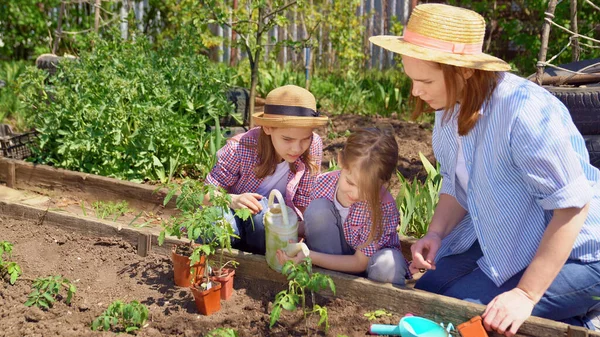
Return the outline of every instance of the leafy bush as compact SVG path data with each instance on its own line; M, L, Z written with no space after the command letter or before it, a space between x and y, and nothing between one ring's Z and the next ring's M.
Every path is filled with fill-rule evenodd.
M196 54L193 48L179 39L167 42L156 51L146 39L139 37L133 42L123 41L117 36L111 39L94 39L95 49L89 53L83 53L78 61L61 63L56 75L45 80L45 74L35 69L28 69L21 78L20 85L28 116L33 126L40 132L38 149L34 150L36 161L58 167L135 181L146 180L167 180L175 174L191 176L203 176L213 167L214 155L222 143L220 131L215 134L205 130L211 125L218 126L218 118L233 109L225 97L227 71L210 63L206 57Z
M430 163L422 153L419 153L420 158L427 173L427 177L423 183L416 178L411 182L404 178L400 172L396 172L402 186L396 197L396 203L401 214L400 225L399 231L402 235L420 238L426 234L436 206L439 200L439 193L442 181L442 177L439 171L439 163L437 168Z
M25 130L27 127L24 119L22 115L22 105L18 98L17 93L18 88L17 83L17 79L25 70L27 63L22 61L14 61L12 62L4 62L0 63L0 80L5 81L5 87L0 89L0 123L6 123L7 117L14 121L10 123L13 124L17 130Z
M0 278L4 278L5 275L8 275L10 284L14 284L18 278L22 273L20 266L15 262L6 261L4 256L10 257L12 252L13 246L10 242L6 241L0 241Z
M64 299L66 304L70 305L72 297L76 291L76 288L69 280L59 275L57 276L51 276L44 278L41 277L36 279L33 283L32 287L34 290L28 295L28 299L25 303L26 306L30 306L34 305L42 308L49 309L60 295L61 288L65 288L67 291L67 297Z
M132 333L143 327L149 316L149 312L146 306L134 300L127 304L126 304L119 300L112 303L103 314L96 318L92 323L91 330L118 331L124 331L128 333Z

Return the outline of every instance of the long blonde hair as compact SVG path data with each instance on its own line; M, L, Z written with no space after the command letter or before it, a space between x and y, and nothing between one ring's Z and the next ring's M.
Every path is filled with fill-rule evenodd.
M270 135L267 135L261 126L259 135L257 148L258 156L258 165L254 168L255 176L259 179L272 175L275 171L278 163L277 154L273 145ZM309 174L313 175L318 169L316 163L311 159L310 151L312 144L312 139L311 141L311 145L301 156L302 161L308 169ZM289 163L289 165L291 172L295 173L296 169L294 163Z
M343 149L340 154L340 164L343 169L350 169L354 170L358 169L360 179L357 183L359 193L361 200L366 200L371 216L371 224L370 233L366 245L374 241L379 241L383 233L383 217L381 207L381 190L383 186L389 182L397 167L398 155L398 146L393 133L393 129L371 128L364 128L354 132L349 136Z
M442 70L446 87L447 101L443 118L444 122L448 121L455 112L455 106L457 101L461 102L458 114L458 133L462 136L466 135L475 125L479 118L479 112L485 102L489 100L499 80L499 72L472 69L473 73L467 80L464 76L464 68L435 62L431 62L438 66ZM412 116L414 120L427 111L424 106L424 101L417 97L413 96L411 91L411 97L415 106ZM461 81L464 85L461 93L457 92Z

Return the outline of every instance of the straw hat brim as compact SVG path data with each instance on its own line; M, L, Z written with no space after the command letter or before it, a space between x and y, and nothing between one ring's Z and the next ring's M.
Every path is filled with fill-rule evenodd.
M253 119L255 124L260 126L277 127L307 127L314 128L326 125L329 119L325 116L315 117L285 116L271 117L264 117L264 112L253 113Z
M402 37L396 36L381 35L369 37L369 41L378 46L398 54L404 55L418 59L452 65L461 67L491 71L507 71L511 70L511 66L503 60L484 53L476 54L458 54L446 52L420 46L404 41Z

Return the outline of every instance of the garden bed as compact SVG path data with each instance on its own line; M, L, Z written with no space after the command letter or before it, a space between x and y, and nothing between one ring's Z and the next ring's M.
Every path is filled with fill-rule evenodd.
M276 293L284 288L283 284L273 281L246 279L242 274L236 279L234 296L227 301L223 301L221 311L210 316L202 316L197 313L191 293L188 289L175 287L172 280L170 261L166 256L157 254L141 257L136 254L136 248L126 240L116 237L94 237L82 235L76 232L30 221L11 219L3 217L0 221L1 240L8 240L14 244L12 261L18 262L24 272L24 279L19 279L13 287L3 282L0 289L0 330L7 336L70 336L101 335L90 330L91 321L103 312L111 302L118 299L125 301L137 300L148 306L150 313L149 325L140 331L140 336L199 336L216 327L227 327L235 329L243 336L295 336L320 334L303 321L300 313L284 313L278 324L272 330L268 329L270 308ZM77 290L70 306L58 301L49 311L23 306L31 289L31 281L27 280L52 275L62 275L75 284ZM319 303L328 307L332 335L343 334L350 336L364 335L370 325L363 313L380 308L370 308L341 299L320 299ZM383 321L390 323L400 318L387 316ZM313 318L308 324L316 325L317 319Z
M9 286L4 282L0 291L0 328L9 336L54 334L79 336L88 334L90 322L117 298L128 301L136 299L148 305L151 313L148 327L142 330L142 335L196 335L216 327L230 327L239 330L242 336L293 336L318 334L316 330L307 327L299 314L284 314L282 322L269 331L269 309L276 292L285 288L285 277L267 267L264 257L236 251L228 255L240 263L236 273L236 295L224 303L221 311L209 317L199 316L196 312L188 289L174 287L170 263L166 255L173 243L183 242L169 238L164 246L148 245L156 240L156 236L144 228L122 228L111 222L75 216L20 203L0 202L0 227L1 239L15 242L13 260L22 265L25 279L18 281L16 286ZM413 313L438 321L460 323L484 311L482 306L424 292L371 282L366 279L315 268L315 270L331 276L337 287L336 297L326 294L330 300L320 299L319 303L328 306L331 328L329 335L363 336L370 323L363 317L366 312L384 308L395 315L378 322L395 323L405 313ZM60 303L47 312L26 308L23 304L30 289L30 280L40 276L47 276L61 274L74 282L78 288L71 307ZM520 336L600 336L599 334L540 318L531 318L521 327Z

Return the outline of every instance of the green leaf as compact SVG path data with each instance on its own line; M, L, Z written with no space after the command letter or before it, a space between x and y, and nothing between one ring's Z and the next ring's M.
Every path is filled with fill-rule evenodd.
M274 305L270 315L270 323L269 327L272 328L279 319L281 312L281 306L279 305Z

